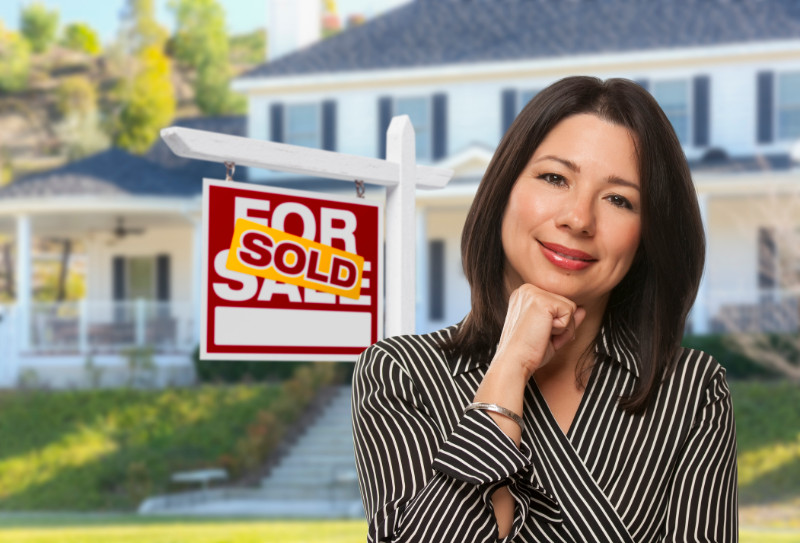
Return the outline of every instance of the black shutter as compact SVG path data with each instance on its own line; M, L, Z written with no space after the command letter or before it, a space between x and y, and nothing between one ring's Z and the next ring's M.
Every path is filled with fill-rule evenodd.
M336 123L337 105L336 101L332 100L327 100L322 103L322 146L323 150L336 151L336 133L337 127Z
M378 104L378 148L377 156L381 158L386 158L386 133L390 124L392 115L392 101L391 97L379 97Z
M446 156L447 152L447 95L443 93L438 93L433 95L432 105L433 131L432 129L433 142L432 155L434 160L440 159Z
M502 122L501 129L501 135L505 134L513 122L517 114L517 99L518 91L515 89L506 89L502 91L502 113L501 118Z
M158 301L163 302L170 300L170 254L161 254L156 256L156 297Z
M645 79L639 79L634 82L649 92L649 80Z
M774 76L773 72L759 72L757 76L757 143L771 143L773 140L773 84Z
M444 240L431 240L429 243L428 261L429 269L429 292L428 297L429 299L428 318L433 321L445 319L444 309L445 263L445 244Z
M126 298L126 259L122 256L114 256L112 259L112 296L115 303L113 313L114 322L122 322L126 320L126 308L124 302Z
M112 260L112 296L114 301L121 301L125 299L125 286L126 282L125 273L125 258L122 256L115 256Z
M281 103L273 103L270 108L270 140L274 142L285 142L284 117L284 105Z
M693 125L694 145L698 147L709 146L710 118L710 78L707 76L696 76L693 82L694 105L693 116Z

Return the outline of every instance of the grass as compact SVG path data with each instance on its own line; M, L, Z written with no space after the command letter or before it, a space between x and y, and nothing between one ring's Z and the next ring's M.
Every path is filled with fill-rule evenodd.
M127 515L25 514L0 516L0 543L211 543L260 543L269 542L292 543L359 543L366 540L366 523L360 520L336 521L273 521L230 519L206 520L191 518L158 518ZM745 529L740 532L740 543L800 543L800 531L761 530Z
M740 504L745 506L792 502L796 504L800 503L800 408L800 385L782 381L749 381L735 382L731 383L737 428Z
M50 510L57 509L86 510L123 509L135 507L137 501L152 492L163 490L171 472L216 464L227 453L263 409L268 409L278 394L277 387L251 385L231 387L202 387L195 389L153 391L145 390L103 390L54 393L36 392L0 395L0 474L0 508L15 510Z

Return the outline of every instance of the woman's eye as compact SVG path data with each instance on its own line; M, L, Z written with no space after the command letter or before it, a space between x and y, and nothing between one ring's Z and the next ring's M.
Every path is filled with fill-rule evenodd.
M539 176L539 178L550 184L557 186L562 186L566 184L566 180L563 176L556 174L550 173L546 173Z
M606 199L613 205L623 208L628 209L632 209L633 207L629 200L619 195L611 195Z

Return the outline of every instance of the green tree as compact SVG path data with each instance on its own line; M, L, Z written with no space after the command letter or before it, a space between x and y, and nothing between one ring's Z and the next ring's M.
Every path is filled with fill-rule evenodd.
M111 129L114 144L135 153L144 153L158 136L160 130L172 120L176 107L175 92L172 84L170 62L163 51L168 32L155 20L154 0L128 0L124 9L120 37L122 49L128 52L129 63L125 68L126 77L117 87L114 94L117 101Z
M234 112L241 112L244 108L244 99L230 91L230 84L231 71L229 61L229 43L225 25L225 12L216 0L171 0L169 4L176 17L176 31L173 41L173 49L176 60L194 71L195 102L203 113L213 115Z
M140 65L130 84L121 91L124 95L114 138L115 145L135 153L145 153L158 136L160 129L168 125L174 115L176 106L173 86L170 77L170 64L168 59L159 47L153 45L141 51L137 57Z
M18 33L6 29L0 20L0 92L16 92L26 88L30 69L30 44Z
M155 47L162 49L168 37L168 32L157 21L155 14L155 5L154 0L127 0L121 15L120 35L126 49L133 54L139 53L150 47Z
M253 65L262 63L266 61L267 43L267 35L265 29L258 29L248 33L231 36L229 40L230 48L229 58L231 63L235 65Z
M72 50L84 52L93 55L99 55L102 51L101 43L97 33L88 25L84 23L72 23L65 28L62 40L62 45L67 48Z
M61 120L55 127L55 131L64 146L68 156L72 159L82 158L108 147L110 138L101 130L96 89L91 81L85 76L72 76L64 79L57 90L56 97L57 108L61 116Z
M40 2L35 2L23 8L21 15L21 21L20 28L23 35L27 39L35 53L42 53L54 42L57 34L59 19L59 14L57 10L48 10L44 3Z

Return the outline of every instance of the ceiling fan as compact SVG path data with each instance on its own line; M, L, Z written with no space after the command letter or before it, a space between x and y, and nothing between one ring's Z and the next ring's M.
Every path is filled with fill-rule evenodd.
M129 235L140 235L144 233L144 228L140 228L130 227L125 226L123 217L118 217L116 226L113 228L112 233L116 239L120 239L125 237Z

